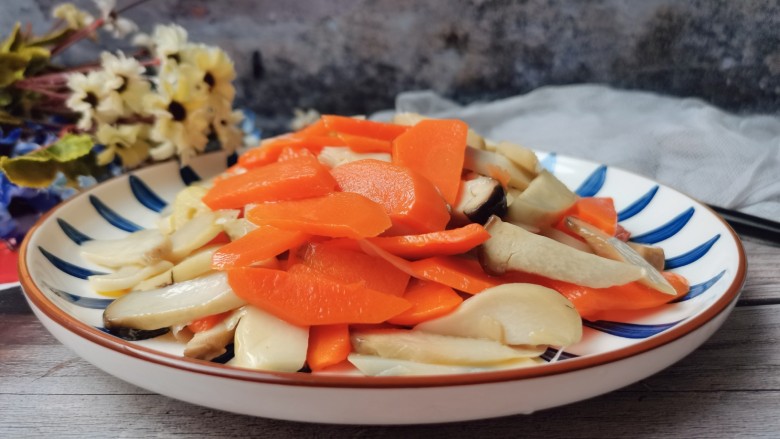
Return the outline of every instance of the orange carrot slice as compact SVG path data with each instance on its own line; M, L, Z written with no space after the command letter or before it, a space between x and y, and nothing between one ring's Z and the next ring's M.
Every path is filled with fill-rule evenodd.
M363 252L342 248L337 245L332 245L328 242L308 244L302 252L301 262L312 269L339 282L347 284L364 282L366 287L382 292L399 296L404 294L410 276L383 259L379 257L369 255Z
M319 196L332 191L337 184L327 169L311 156L303 156L282 162L274 163L251 170L245 173L215 180L214 185L203 198L203 202L213 210L241 208L247 204L269 201L297 199Z
M266 165L277 161L280 155L285 149L302 150L308 150L315 154L320 152L326 146L345 146L344 142L337 137L329 136L325 135L304 137L297 134L288 134L264 141L260 146L249 150L240 156L238 160L238 165L245 168L250 169Z
M618 219L613 199L608 197L582 197L577 200L571 209L569 215L573 215L598 228L613 237L616 233Z
M338 133L371 138L388 141L391 141L409 129L407 126L372 121L348 117L332 115L325 115L321 117L324 125L330 130Z
M186 326L194 333L202 332L208 330L212 328L221 322L230 315L233 311L227 311L227 312L206 316L195 320Z
M393 162L408 167L421 174L434 184L439 190L446 201L451 205L456 204L465 155L466 142L468 127L464 122L456 120L436 120L432 119L421 121L393 141Z
M263 203L255 206L246 213L246 218L253 223L260 225L269 225L288 230L295 230L314 235L333 237L363 238L376 236L388 229L392 224L387 214L380 205L359 194L343 192L335 192L322 196L300 200L282 201L271 203Z
M384 140L361 136L350 135L348 134L340 133L336 136L342 141L344 145L356 152L362 153L383 152L390 153L392 150L392 141Z
M477 260L454 256L438 256L409 263L416 277L437 282L463 292L471 294L476 294L486 289L503 283L502 279L486 274Z
M251 265L267 260L295 247L302 245L311 236L302 232L279 229L275 227L264 225L254 230L234 241L219 248L212 256L212 268L220 270Z
M330 131L325 125L321 117L315 122L295 132L295 134L301 137L318 136L324 136L329 135Z
M392 227L388 233L392 235L425 233L444 230L450 218L446 203L433 185L418 173L402 166L373 159L366 159L345 164L334 168L331 172L341 190L345 192L358 193L381 205L392 220Z
M344 324L311 326L309 330L309 341L307 353L307 364L312 371L318 371L334 365L346 360L352 348L350 340L348 325Z
M395 255L410 259L417 259L436 256L455 255L465 253L489 239L490 235L481 224L472 223L460 228L417 235L411 235L369 238L370 242Z
M236 294L247 302L272 314L281 319L293 324L301 326L354 323L380 323L401 313L411 306L410 302L402 298L372 290L360 284L341 284L319 275L303 272L288 273L283 271L263 268L235 268L227 271L229 284Z
M403 298L408 300L412 303L412 307L408 310L388 320L388 322L394 324L412 326L427 320L442 316L451 312L460 305L463 300L452 288L433 282L417 280L412 280L406 292L404 293Z

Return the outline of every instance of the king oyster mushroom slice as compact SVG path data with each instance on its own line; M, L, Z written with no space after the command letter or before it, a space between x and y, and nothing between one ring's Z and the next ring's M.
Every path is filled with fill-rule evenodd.
M171 249L171 242L168 237L153 228L132 233L122 238L107 240L91 240L84 242L81 246L81 253L83 257L91 262L105 266L114 268L129 265L149 265L166 258Z
M665 267L665 252L661 247L642 244L631 242L627 242L626 244L639 254L645 260L658 271L663 271Z
M144 291L162 288L169 285L173 283L172 269L169 269L159 274L154 276L153 276L140 282L133 287L132 290L137 291Z
M352 162L365 159L373 159L381 161L390 162L392 156L388 153L361 153L355 152L348 147L325 146L317 156L319 162L331 168L334 168L341 165Z
M645 270L645 275L637 281L644 285L666 294L673 295L677 294L673 286L665 279L663 275L627 244L613 236L610 236L599 229L575 217L566 217L565 222L567 227L587 241L597 255L614 260L628 263L640 267Z
M513 348L494 340L462 337L429 333L417 330L387 329L368 331L356 331L352 333L351 340L354 352L361 354L375 355L385 358L390 358L428 363L468 366L490 365L522 358L537 357L545 351L545 347L525 347Z
M414 329L420 331L462 337L482 338L492 340L509 345L527 345L569 346L580 341L582 334L582 323L579 315L570 301L555 291L539 285L520 283L511 283L489 288L467 299L453 313L418 324Z
M201 200L209 190L201 186L192 185L180 191L176 196L173 205L171 216L171 220L173 231L177 230L195 217L205 212L211 211Z
M174 261L180 261L195 250L206 244L218 235L223 230L222 225L217 222L219 215L217 212L202 212L178 228L170 237L171 245L170 258Z
M102 292L119 291L133 288L139 283L149 278L169 270L174 265L167 261L159 261L151 265L143 266L132 265L121 267L115 272L106 274L89 276L88 281L90 285L95 291Z
M454 225L463 225L474 222L475 223L483 224L493 215L501 217L506 213L507 207L507 202L506 193L502 185L495 179L479 175L475 178L464 181L460 187L458 201L452 210L452 220Z
M537 175L541 169L541 166L537 156L532 150L519 145L504 141L495 145L495 152L504 156L533 176Z
M222 246L218 245L214 245L205 248L187 257L173 267L171 273L173 282L180 282L196 278L213 271L211 265L213 254Z
M369 376L408 376L457 374L481 372L528 367L534 366L544 361L537 358L522 358L497 364L482 366L459 366L424 363L406 360L385 358L377 356L352 353L348 357L348 361L353 365L363 374Z
M247 307L241 307L233 312L219 323L207 330L195 333L185 346L184 355L186 357L207 360L211 360L225 353L227 345L233 341L236 328L240 320L246 313Z
M129 328L149 330L169 327L179 324L188 323L198 318L235 309L244 305L245 301L234 294L228 283L226 273L220 272L171 285L163 288L145 291L133 291L117 299L106 308L103 315L105 328Z
M513 201L509 204L506 217L507 221L514 223L520 223L542 228L557 222L570 207L576 202L577 196L553 175L546 170L542 170L530 183L524 191L509 190Z
M257 308L248 306L235 331L234 344L235 357L227 364L239 367L262 370L285 372L294 372L300 370L305 364L308 345L309 328L293 325Z
M229 237L232 242L244 236L248 233L258 228L258 226L252 223L245 218L237 218L232 220L226 220L222 225L225 232Z
M521 227L503 221L493 216L484 227L492 237L481 245L478 252L483 268L489 273L499 275L509 271L519 271L536 274L553 279L564 281L587 287L600 288L621 285L641 279L646 275L646 269L633 264L613 260L578 250L544 236L534 234Z
M463 168L486 176L497 176L502 175L508 178L508 186L519 189L525 189L531 182L533 175L516 165L506 157L497 153L478 149L471 147L467 147L465 153Z

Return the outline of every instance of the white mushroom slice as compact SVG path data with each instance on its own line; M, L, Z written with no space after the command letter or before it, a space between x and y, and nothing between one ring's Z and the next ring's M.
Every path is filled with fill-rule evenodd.
M149 265L166 258L171 246L169 238L158 231L153 229L136 231L120 239L104 240L92 240L84 242L81 247L81 253L83 257L91 262L105 266L114 268L129 265Z
M88 281L91 287L98 292L106 292L128 290L132 288L145 279L155 276L168 270L174 265L167 261L159 261L151 265L143 266L136 266L134 265L121 267L115 272L106 274L89 276Z
M645 269L629 263L616 261L578 250L546 237L529 232L523 228L503 221L496 217L492 217L485 226L491 237L480 246L479 253L483 268L489 273L499 275L509 271L522 271L593 288L603 288L624 284L641 279L646 273Z
M541 168L538 158L532 150L519 145L508 142L500 142L495 147L495 152L504 156L529 173L534 176L537 175Z
M664 249L660 247L630 242L625 243L634 250L652 266L659 271L663 271L665 267L665 253Z
M495 365L478 367L457 366L423 363L405 360L384 358L377 356L352 353L348 356L348 361L356 367L363 374L369 376L406 376L460 374L529 367L543 363L543 360L534 358L523 358Z
M218 216L215 212L203 212L180 227L170 236L171 244L170 258L174 261L180 261L195 250L206 244L220 233L223 230L222 225L216 223Z
M173 283L172 269L169 269L155 276L149 278L140 282L133 287L133 291L144 291L162 288L169 285Z
M235 331L234 344L235 357L228 363L233 366L270 371L293 372L300 370L305 364L308 345L309 327L295 326L255 307L247 307L245 315L241 319Z
M579 315L570 301L555 291L535 284L513 283L489 288L467 299L454 312L419 324L413 329L438 334L464 337L483 338L510 345L531 345L568 346L578 342L582 335L582 323Z
M184 352L185 357L207 360L211 360L225 353L227 345L233 341L236 328L240 320L246 314L246 307L241 307L211 328L204 331L195 333L187 343Z
M260 227L256 225L244 218L237 218L237 219L225 221L222 225L224 230L233 242L234 241L242 237L248 233Z
M171 327L170 330L171 333L176 340L177 341L183 343L188 343L192 339L194 335L192 331L188 328L187 324L179 324Z
M661 273L626 243L613 236L608 235L599 229L575 217L566 217L565 223L567 227L585 239L597 255L614 260L628 263L645 269L645 275L637 281L642 284L663 293L673 296L677 294L673 286L665 279Z
M576 201L576 195L554 176L546 170L542 170L533 180L523 192L511 191L512 197L512 202L508 207L506 218L508 222L526 224L541 228L558 222L564 214Z
M343 164L365 159L373 159L386 162L391 162L391 155L388 153L361 153L355 152L348 147L325 146L318 155L317 158L319 162L331 168L334 168Z
M228 283L226 273L221 272L171 285L164 288L146 291L133 291L111 303L104 312L103 319L106 328L130 328L148 330L163 328L190 322L198 318L239 308L245 304L244 300L235 295Z
M381 357L399 359L427 363L468 366L474 366L494 364L509 361L520 358L537 357L544 352L545 348L532 347L515 349L493 340L452 336L424 332L417 330L408 330L392 329L390 330L359 331L351 333L351 340L354 352L361 354L377 355Z
M213 253L220 248L220 244L214 246L210 246L189 256L177 264L172 269L172 276L173 282L181 282L195 278L213 271L211 265Z
M189 186L178 193L173 203L173 210L171 216L172 225L174 230L177 230L196 216L204 212L209 212L210 210L202 201L203 196L208 192L207 188L200 186Z
M588 253L594 253L591 247L586 243L554 227L546 227L536 232L534 230L530 230L523 224L517 224L532 232L537 233L578 250Z
M531 182L533 175L531 175L504 156L490 151L467 147L465 153L463 168L483 175L495 178L502 181L507 181L509 187L513 187L519 189L525 189Z
M175 228L173 224L173 219L172 215L167 215L159 218L156 223L157 224L157 228L161 233L165 235L169 235L175 231Z

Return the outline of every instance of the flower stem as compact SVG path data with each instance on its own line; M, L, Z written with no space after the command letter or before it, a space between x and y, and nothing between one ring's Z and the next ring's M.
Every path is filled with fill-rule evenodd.
M64 50L87 36L91 34L105 23L105 19L99 18L94 21L88 26L78 31L54 48L51 52L51 56L53 57L60 53Z

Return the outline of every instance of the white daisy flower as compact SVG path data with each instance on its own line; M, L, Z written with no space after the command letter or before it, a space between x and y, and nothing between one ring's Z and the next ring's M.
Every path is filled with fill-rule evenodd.
M82 130L89 130L93 125L94 119L101 123L112 123L122 114L122 101L109 96L107 87L111 85L108 75L103 71L93 71L86 74L80 73L75 73L68 75L67 86L72 92L66 102L67 107L81 114L77 127Z
M204 150L208 141L207 134L209 124L208 101L207 95L203 91L196 88L195 84L201 80L197 70L185 65L170 71L160 78L157 92L149 95L145 102L148 112L154 116L155 120L151 133L151 138L161 144L149 152L155 160L170 158L175 152L185 164L189 158Z
M52 11L52 17L59 19L64 21L69 29L75 30L79 30L85 27L94 21L94 17L90 14L78 8L73 3L62 3L54 8Z
M212 109L213 113L213 118L211 123L213 130L216 134L222 148L230 154L243 145L244 134L238 125L244 120L244 113L238 110L232 111L229 102L225 101L223 105L217 110Z
M146 69L134 58L128 58L120 51L117 56L107 51L101 54L101 65L108 76L110 84L109 93L113 95L117 95L125 105L123 113L125 116L144 113L143 101L145 96L151 91L151 84L143 75Z
M129 34L138 30L138 28L136 24L130 20L123 17L119 17L115 9L116 5L116 0L93 0L99 10L104 21L103 28L112 33L115 38L123 38Z
M150 146L146 139L146 135L148 131L148 125L140 124L132 124L115 126L110 124L103 124L98 129L95 136L99 144L103 144L106 149L97 155L97 160L98 164L103 165L110 163L117 154L121 158L123 166L130 169L137 167L149 157L149 152Z
M225 51L219 48L200 44L190 44L185 47L181 54L181 61L192 65L202 72L203 76L200 85L218 102L222 100L232 102L235 96L235 89L231 82L236 78L236 73L234 65L232 61Z
M169 25L159 25L155 26L151 39L155 55L165 64L170 58L178 62L180 59L180 54L187 45L187 33L185 29L175 24Z

